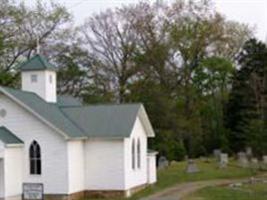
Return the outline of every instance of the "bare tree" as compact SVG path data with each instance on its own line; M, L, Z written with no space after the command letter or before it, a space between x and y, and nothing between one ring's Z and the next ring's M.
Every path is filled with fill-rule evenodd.
M137 38L135 33L132 29L132 25L128 14L127 9L118 9L114 11L109 10L89 18L82 28L82 32L85 39L85 42L89 49L94 55L96 65L91 66L95 74L97 81L102 82L104 81L109 85L105 86L116 93L118 102L123 102L125 99L125 95L127 91L127 85L138 71L136 66L134 65L133 60L137 43Z

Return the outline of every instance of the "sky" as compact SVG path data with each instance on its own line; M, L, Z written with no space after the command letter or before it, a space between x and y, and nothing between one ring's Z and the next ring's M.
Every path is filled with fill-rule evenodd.
M227 17L227 19L233 20L250 25L255 30L255 36L265 42L267 42L267 0L212 0L215 4L216 9L221 13ZM74 16L74 19L77 24L81 24L84 20L86 18L93 14L104 10L108 8L112 8L120 6L124 4L136 3L140 0L53 0L64 5L65 5ZM24 0L28 3L31 2L30 5L34 0ZM168 2L172 2L174 0L164 0ZM153 0L146 0L149 1L155 1Z

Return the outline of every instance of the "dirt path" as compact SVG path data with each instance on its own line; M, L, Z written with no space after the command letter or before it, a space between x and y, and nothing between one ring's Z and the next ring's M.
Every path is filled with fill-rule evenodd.
M197 191L198 190L204 188L208 186L215 186L226 185L237 182L243 181L249 179L247 178L245 179L237 179L233 180L229 179L212 180L206 181L201 181L186 183L179 184L173 187L167 189L148 197L140 199L143 200L181 200L186 196Z

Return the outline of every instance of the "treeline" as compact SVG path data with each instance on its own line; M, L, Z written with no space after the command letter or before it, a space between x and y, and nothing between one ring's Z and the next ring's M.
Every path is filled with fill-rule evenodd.
M40 38L41 52L59 67L58 78L58 92L62 94L70 94L80 98L86 103L108 103L143 102L148 112L157 136L150 144L151 148L155 148L170 159L183 159L184 155L195 157L209 154L217 147L231 153L244 149L248 145L254 147L259 154L263 154L267 149L263 137L267 137L266 124L266 46L255 40L248 40L253 37L252 30L247 26L227 19L215 10L211 1L202 1L198 2L179 0L171 4L158 2L154 3L142 2L103 12L90 16L81 26L74 26L71 13L61 5L53 4L46 5L43 1L37 1L36 7L30 8L22 4L18 4L10 0L0 0L0 85L19 87L19 73L18 64L36 54L36 38Z

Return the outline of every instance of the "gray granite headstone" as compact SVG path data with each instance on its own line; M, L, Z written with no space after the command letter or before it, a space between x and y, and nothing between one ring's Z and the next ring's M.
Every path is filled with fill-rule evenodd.
M251 147L247 147L246 150L246 155L248 160L251 161L251 160L253 156L253 152Z
M229 160L228 159L228 154L226 153L222 153L220 154L220 158L219 165L220 163L220 168L226 168L228 164Z
M251 160L251 164L253 168L259 168L259 162L257 158L252 158Z
M186 172L190 174L192 173L196 173L199 172L199 169L196 164L194 160L190 159L189 161L188 159L187 169L186 167Z
M220 158L221 150L219 149L215 149L213 150L213 154L215 158L215 159L219 160Z
M240 152L236 155L238 155L238 162L241 167L248 167L249 165L249 164L246 153L242 152Z
M166 157L162 156L161 156L158 161L158 168L161 169L165 168L169 166L169 162Z
M267 155L263 155L262 160L263 164L266 165L267 165Z

